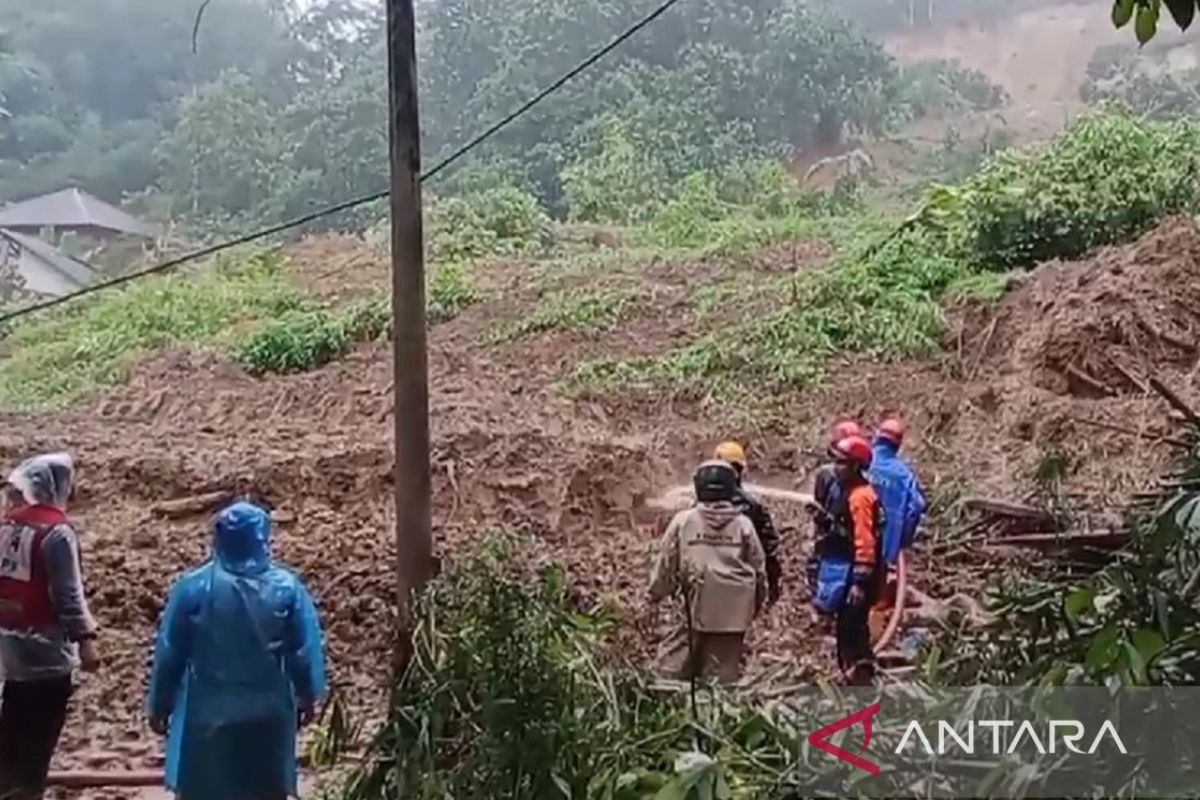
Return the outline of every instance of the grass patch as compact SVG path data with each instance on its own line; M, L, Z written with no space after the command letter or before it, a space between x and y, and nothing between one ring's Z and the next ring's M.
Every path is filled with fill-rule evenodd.
M498 341L509 341L539 333L555 330L576 331L592 335L615 329L630 308L632 299L630 294L610 290L606 291L597 290L573 297L566 294L559 294L546 299L534 313L515 323L501 328L494 337Z
M132 283L123 291L105 292L14 326L1 345L6 356L0 362L0 407L21 412L64 406L100 388L121 383L138 360L163 347L211 347L228 353L245 368L254 374L295 372L317 367L343 355L357 343L381 335L390 324L390 310L386 296L348 308L327 308L317 304L290 281L280 252L268 251L223 260L195 271L155 277ZM431 323L447 320L478 300L479 294L462 267L452 264L433 268L429 281L428 312Z
M689 303L696 314L700 316L707 316L733 300L738 294L733 286L722 284L710 284L698 288L689 299Z
M274 251L221 261L201 271L144 279L119 292L106 292L15 326L3 344L7 356L0 362L0 406L18 411L65 405L99 387L121 382L136 359L157 348L184 344L229 346L248 322L294 313L306 306L303 294L288 280L279 254Z
M921 232L907 232L881 241L877 238L861 241L855 251L840 258L828 269L802 273L786 281L780 294L788 299L782 308L726 332L656 356L593 361L580 365L567 380L568 390L589 393L670 386L721 395L737 387L779 391L805 386L822 377L828 358L839 352L869 353L884 359L929 353L938 347L943 318L939 301L951 287L977 287L969 268L938 251L937 242Z

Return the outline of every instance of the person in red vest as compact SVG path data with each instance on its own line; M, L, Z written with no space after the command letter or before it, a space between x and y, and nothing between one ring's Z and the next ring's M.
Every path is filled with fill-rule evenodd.
M95 643L97 626L89 610L84 593L77 536L65 512L74 486L74 464L66 453L32 457L11 473L3 490L5 509L0 528L0 661L4 680L0 714L0 799L5 800L39 800L44 796L46 776L66 717L76 666L93 671L100 665Z

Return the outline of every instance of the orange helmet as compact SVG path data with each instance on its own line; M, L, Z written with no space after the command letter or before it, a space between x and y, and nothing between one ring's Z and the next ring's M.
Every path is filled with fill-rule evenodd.
M848 461L854 463L864 470L869 469L872 459L872 450L868 441L860 436L849 436L837 442L833 449L839 461Z
M906 429L902 420L893 417L883 420L877 431L877 435L882 438L892 442L898 445L902 444Z

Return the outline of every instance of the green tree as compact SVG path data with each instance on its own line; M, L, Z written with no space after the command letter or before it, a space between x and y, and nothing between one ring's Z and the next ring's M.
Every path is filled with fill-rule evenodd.
M230 72L181 101L178 123L163 142L159 150L162 166L163 186L180 205L179 210L196 219L247 216L275 199L287 181L280 168L283 151L275 109L246 75Z

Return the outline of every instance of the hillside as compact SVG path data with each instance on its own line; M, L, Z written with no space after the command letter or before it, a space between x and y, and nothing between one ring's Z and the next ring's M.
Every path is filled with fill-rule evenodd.
M825 269L826 246L807 240L764 251L746 263L728 259L654 260L604 255L603 268L569 271L513 261L476 271L481 301L430 331L435 531L444 558L502 526L525 531L541 551L566 563L584 601L611 600L635 614L658 522L643 502L680 481L719 437L748 439L757 481L789 488L816 464L797 451L818 447L829 418L845 411L871 419L884 408L900 408L910 420L912 454L941 513L964 493L1019 499L1034 488L1033 476L1047 454L1061 449L1070 455L1063 491L1093 511L1118 505L1162 470L1162 451L1136 437L1096 429L1078 421L1085 418L1153 434L1164 422L1160 402L1122 378L1114 363L1140 375L1151 371L1194 396L1195 287L1200 285L1200 234L1187 220L1175 220L1128 246L1104 249L1085 261L1047 264L1019 281L995 308L973 304L951 310L943 350L932 358L883 362L867 357L841 356L812 391L784 393L762 406L734 407L685 393L617 390L603 397L573 398L559 384L579 364L600 355L656 354L687 342L698 329L719 330L751 311L735 302L698 309L696 299L729 282L770 287L781 273ZM391 621L390 350L376 342L314 372L256 379L214 352L161 352L138 366L128 384L60 413L6 417L0 450L7 463L37 448L67 448L78 455L82 479L77 507L97 613L106 630L107 673L85 683L63 763L153 764L157 745L137 722L147 649L171 577L203 558L208 540L202 513L173 519L154 511L157 503L219 490L253 490L271 501L278 521L276 554L309 578L327 618L335 683L358 701L374 696L384 673ZM826 653L808 625L800 583L807 541L795 509L783 509L787 594L755 636L758 668L779 658L821 669ZM290 251L290 270L310 290L379 284L387 271L377 252L356 238L307 240ZM582 331L562 322L510 342L496 332L565 294L632 290L617 327ZM918 585L935 596L951 592L955 578L939 564L919 569ZM621 635L634 652L646 653L649 643L631 627ZM1113 391L1096 397L1099 382Z

